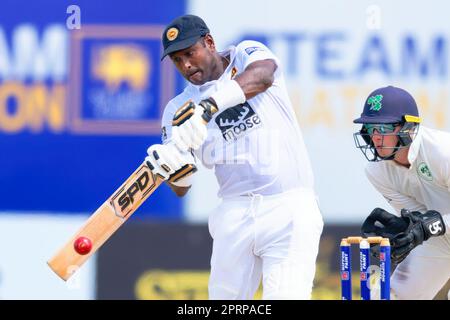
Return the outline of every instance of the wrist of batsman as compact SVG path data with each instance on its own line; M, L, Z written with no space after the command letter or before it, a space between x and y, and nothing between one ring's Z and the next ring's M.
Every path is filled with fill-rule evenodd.
M246 97L244 92L239 84L236 80L229 80L222 84L220 88L213 94L209 97L214 101L217 107L217 110L221 110L236 106L245 102L246 101Z
M243 103L247 100L244 92L236 80L230 80L222 84L221 88L214 93L210 97L199 102L198 106L191 100L187 101L184 105L177 110L173 118L172 125L175 126L180 126L194 115L197 107L200 106L203 110L202 117L206 124L211 120L213 115L220 110L226 109Z

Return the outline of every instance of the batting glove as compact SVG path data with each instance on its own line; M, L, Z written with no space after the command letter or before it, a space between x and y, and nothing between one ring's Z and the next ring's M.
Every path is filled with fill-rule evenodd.
M145 160L152 173L159 176L164 180L168 180L175 185L180 186L189 186L188 177L197 170L195 166L195 159L191 152L182 152L172 143L162 145L160 144L153 145L147 149L148 155Z
M172 132L172 140L179 149L186 151L190 149L196 150L203 144L207 136L207 124L211 119L213 114L218 111L213 99L206 99L197 104L191 101L189 101L179 109L176 111L172 124L173 125Z

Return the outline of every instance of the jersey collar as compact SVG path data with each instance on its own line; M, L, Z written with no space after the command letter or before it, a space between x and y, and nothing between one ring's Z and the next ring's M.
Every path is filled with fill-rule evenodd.
M220 81L224 76L229 74L231 69L234 65L234 60L236 56L236 47L234 46L230 46L225 50L218 53L222 56L230 56L229 61L230 59L230 62L226 69L225 68L224 72L219 79L210 81L205 83L201 85L195 85L189 82L189 87L194 90L201 93L207 91L210 87L215 85L217 81Z

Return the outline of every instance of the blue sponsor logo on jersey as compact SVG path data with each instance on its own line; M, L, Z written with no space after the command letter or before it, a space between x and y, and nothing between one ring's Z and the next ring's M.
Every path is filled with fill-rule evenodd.
M256 51L262 51L264 50L260 47L253 46L255 47L249 47L245 49L246 53L249 55L250 55Z

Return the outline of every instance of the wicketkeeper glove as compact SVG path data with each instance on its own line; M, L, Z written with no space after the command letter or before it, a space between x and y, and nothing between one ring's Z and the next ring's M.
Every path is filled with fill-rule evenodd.
M413 212L403 209L401 213L402 218L409 221L408 229L392 238L391 243L391 258L395 263L399 263L405 259L410 252L412 250L417 246L428 240L431 237L441 236L441 235L445 234L446 230L445 224L441 215L438 211L430 210L423 214L419 212Z
M394 215L381 208L375 208L369 215L364 222L361 228L361 232L364 237L380 236L382 237L391 239L398 234L405 231L409 225L409 221L405 218Z
M410 211L402 208L400 217L394 215L380 208L375 208L366 219L363 224L361 229L363 237L378 236L389 238L391 245L391 258L393 262L397 264L403 261L414 248L430 238L434 236L439 236L445 233L445 225L440 213L434 210L430 210L423 214L417 211ZM376 246L374 246L372 252L373 256L378 256Z

